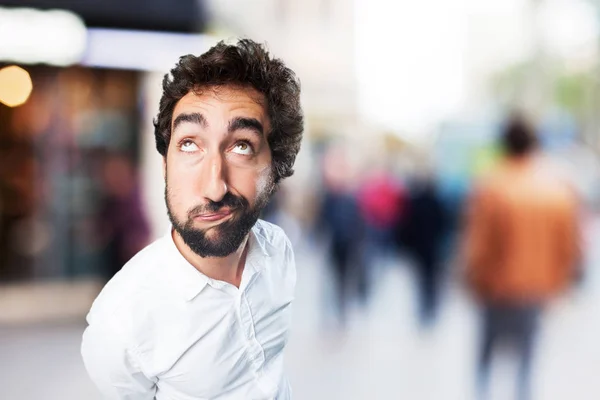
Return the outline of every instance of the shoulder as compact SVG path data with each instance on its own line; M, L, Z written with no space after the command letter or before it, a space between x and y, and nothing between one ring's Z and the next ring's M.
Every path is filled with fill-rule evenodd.
M109 326L124 333L132 331L140 318L148 314L155 305L157 298L164 298L166 288L164 284L165 280L162 273L166 262L164 252L165 238L161 238L152 243L135 255L104 287L94 301L87 318L88 324L100 324Z
M478 175L473 181L471 189L471 197L476 201L487 201L491 197L495 197L502 194L507 186L514 178L514 177L506 163L507 162L502 161L490 169Z

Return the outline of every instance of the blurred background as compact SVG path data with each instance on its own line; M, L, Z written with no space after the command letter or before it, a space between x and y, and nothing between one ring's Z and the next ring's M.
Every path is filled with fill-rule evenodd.
M219 40L243 36L264 42L300 76L307 127L293 177L285 181L263 217L283 227L295 246L298 272L297 296L286 364L296 399L474 399L481 325L479 304L466 281L461 246L472 185L504 158L497 140L511 111L518 108L532 122L539 136L540 149L573 187L580 202L579 218L582 274L567 290L544 304L532 367L532 399L600 399L600 270L600 208L600 1L596 0L259 0L129 0L0 0L0 397L7 400L52 399L100 399L85 372L78 352L86 313L101 287L133 254L168 230L160 155L155 151L152 121L158 110L162 77L183 54L201 54ZM518 369L509 347L497 350L491 372L490 399L512 399Z

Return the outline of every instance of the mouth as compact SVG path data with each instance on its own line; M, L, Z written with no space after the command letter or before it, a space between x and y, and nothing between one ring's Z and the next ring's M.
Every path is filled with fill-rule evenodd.
M219 221L225 219L229 217L233 214L234 210L220 210L222 211L212 213L208 213L200 214L194 217L197 221L198 220L205 222L212 222Z

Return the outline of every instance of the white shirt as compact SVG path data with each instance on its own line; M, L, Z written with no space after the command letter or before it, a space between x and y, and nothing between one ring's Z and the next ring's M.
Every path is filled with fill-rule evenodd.
M122 400L234 400L266 399L291 400L291 392L283 371L283 351L287 341L296 276L294 256L289 240L278 226L259 220L251 230L248 253L239 289L228 283L212 279L201 273L185 260L176 247L170 232L141 251L129 261L104 288L95 301L87 317L89 325L83 335L82 356L89 375L106 398Z

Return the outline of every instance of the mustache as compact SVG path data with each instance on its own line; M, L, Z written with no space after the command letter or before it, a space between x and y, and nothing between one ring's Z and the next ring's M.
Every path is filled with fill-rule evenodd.
M224 197L220 201L216 202L210 200L205 204L196 206L192 208L187 212L190 217L201 214L215 213L224 208L235 209L241 209L246 208L249 204L245 198L231 194L230 192L227 192Z

